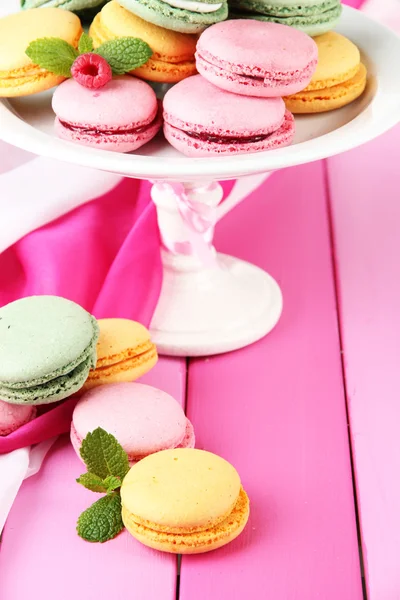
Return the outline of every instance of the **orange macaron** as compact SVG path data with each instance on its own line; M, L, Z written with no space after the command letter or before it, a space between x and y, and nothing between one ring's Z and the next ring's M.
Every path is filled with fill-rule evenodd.
M134 70L131 74L149 81L164 83L175 83L187 77L196 73L196 68L194 55L196 50L197 36L193 34L186 34L166 29L145 21L127 10L113 0L105 5L101 12L97 14L90 28L90 34L96 47L109 40L124 37L140 38L148 44L153 51L153 55L146 64Z
M97 386L110 383L134 381L149 371L157 363L158 357L156 346L152 343L149 332L146 327L137 322L128 319L114 318L99 319L98 323L100 331L97 346L97 359L96 368L91 370L84 386L83 390L87 390Z

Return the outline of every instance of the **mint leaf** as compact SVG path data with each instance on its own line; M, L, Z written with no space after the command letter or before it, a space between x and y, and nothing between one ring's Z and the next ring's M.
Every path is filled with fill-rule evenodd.
M153 53L149 45L141 39L130 37L122 37L117 39L108 41L99 46L95 51L107 61L112 68L113 74L118 75L129 72L141 66L147 62Z
M82 475L76 480L77 482L93 492L104 493L108 492L108 483L107 485L103 482L102 478L94 474L89 472ZM121 485L121 482L118 483Z
M119 477L115 477L111 475L104 479L102 483L103 483L103 485L106 489L107 494L111 493L114 490L120 487L122 483L121 479Z
M90 53L93 52L93 43L92 39L89 35L84 32L83 32L81 36L79 41L78 50L80 54Z
M94 474L103 480L110 475L123 479L129 470L129 464L127 455L114 436L108 433L101 428L97 428L86 436L82 442L80 450L80 454L86 465L89 472Z
M57 38L41 38L30 43L26 51L27 56L31 59L34 64L56 75L62 76L67 78L71 77L71 68L73 63L79 54L76 49L64 40Z
M98 542L102 543L115 537L124 527L121 515L121 499L119 494L114 493L103 497L98 500L90 507L81 514L77 523L77 532L80 537L90 542Z

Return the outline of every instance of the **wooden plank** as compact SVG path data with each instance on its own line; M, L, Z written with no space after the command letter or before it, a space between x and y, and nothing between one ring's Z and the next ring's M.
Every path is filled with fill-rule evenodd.
M94 494L75 483L75 479L85 470L72 449L68 437L64 436L57 443L38 475L26 481L23 485L7 521L1 545L0 560L0 598L10 600L25 600L32 597L32 590L42 600L70 600L74 598L89 600L108 598L115 600L125 600L128 596L138 600L175 600L176 578L176 560L174 556L155 552L139 544L126 532L106 544L90 544L80 539L75 532L75 522L80 513L96 499ZM163 358L152 372L142 379L172 394L183 403L185 396L186 360Z
M400 174L398 162L398 152L400 141L400 127L360 149L329 161L333 219L345 370L350 421L368 596L370 600L400 600L400 567L399 554L400 532L400 450L399 433L400 411L400 283L399 270L400 242Z
M266 598L277 600L361 600L362 593L342 376L322 163L317 163L273 175L264 187L226 217L218 228L217 247L258 264L277 278L283 290L284 310L281 322L272 334L254 346L228 355L192 361L190 365L187 410L195 426L199 445L225 457L236 466L251 500L251 519L243 535L230 546L210 554L182 558L180 600Z

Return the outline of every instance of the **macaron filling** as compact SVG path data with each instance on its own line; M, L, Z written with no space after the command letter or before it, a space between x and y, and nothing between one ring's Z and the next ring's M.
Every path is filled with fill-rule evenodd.
M57 122L64 128L70 131L79 133L93 137L115 136L138 135L148 132L155 126L160 123L162 118L161 113L161 107L159 106L157 112L149 122L142 124L130 124L125 127L107 128L102 128L99 126L84 125L77 123L68 122L57 117Z
M191 12L202 14L212 13L218 11L223 5L223 3L212 4L190 0L162 0L167 4L175 8L177 8Z
M272 73L257 67L252 67L244 65L238 65L219 59L215 57L204 49L198 49L196 53L196 62L199 72L209 72L226 80L231 80L243 85L258 86L272 88L277 86L281 87L286 85L290 86L294 80L301 86L301 82L304 82L304 87L308 84L315 70L317 59L312 60L305 68L301 70L279 71L277 70Z
M124 523L129 531L138 539L146 543L153 541L159 546L169 546L176 547L177 554L180 548L185 549L195 548L200 546L203 553L209 545L211 550L224 544L228 540L232 539L242 531L247 521L249 512L249 500L246 493L241 486L239 495L230 512L222 517L202 528L194 528L184 531L173 528L169 529L153 522L145 521L139 517L129 512L125 506L122 507L122 516Z
M222 131L219 133L212 131L200 129L199 126L181 123L177 122L177 120L167 114L164 115L165 123L171 130L202 142L221 145L232 145L255 144L262 142L274 136L284 133L287 129L292 127L293 118L289 111L286 111L280 123L262 133L257 133L245 135L230 135Z

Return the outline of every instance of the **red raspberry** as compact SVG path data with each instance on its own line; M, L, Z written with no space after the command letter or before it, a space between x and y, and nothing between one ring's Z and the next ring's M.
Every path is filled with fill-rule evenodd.
M87 53L79 56L74 62L71 68L71 73L74 79L81 85L88 88L95 89L102 87L108 83L112 78L112 71L110 66L104 58L94 53Z

